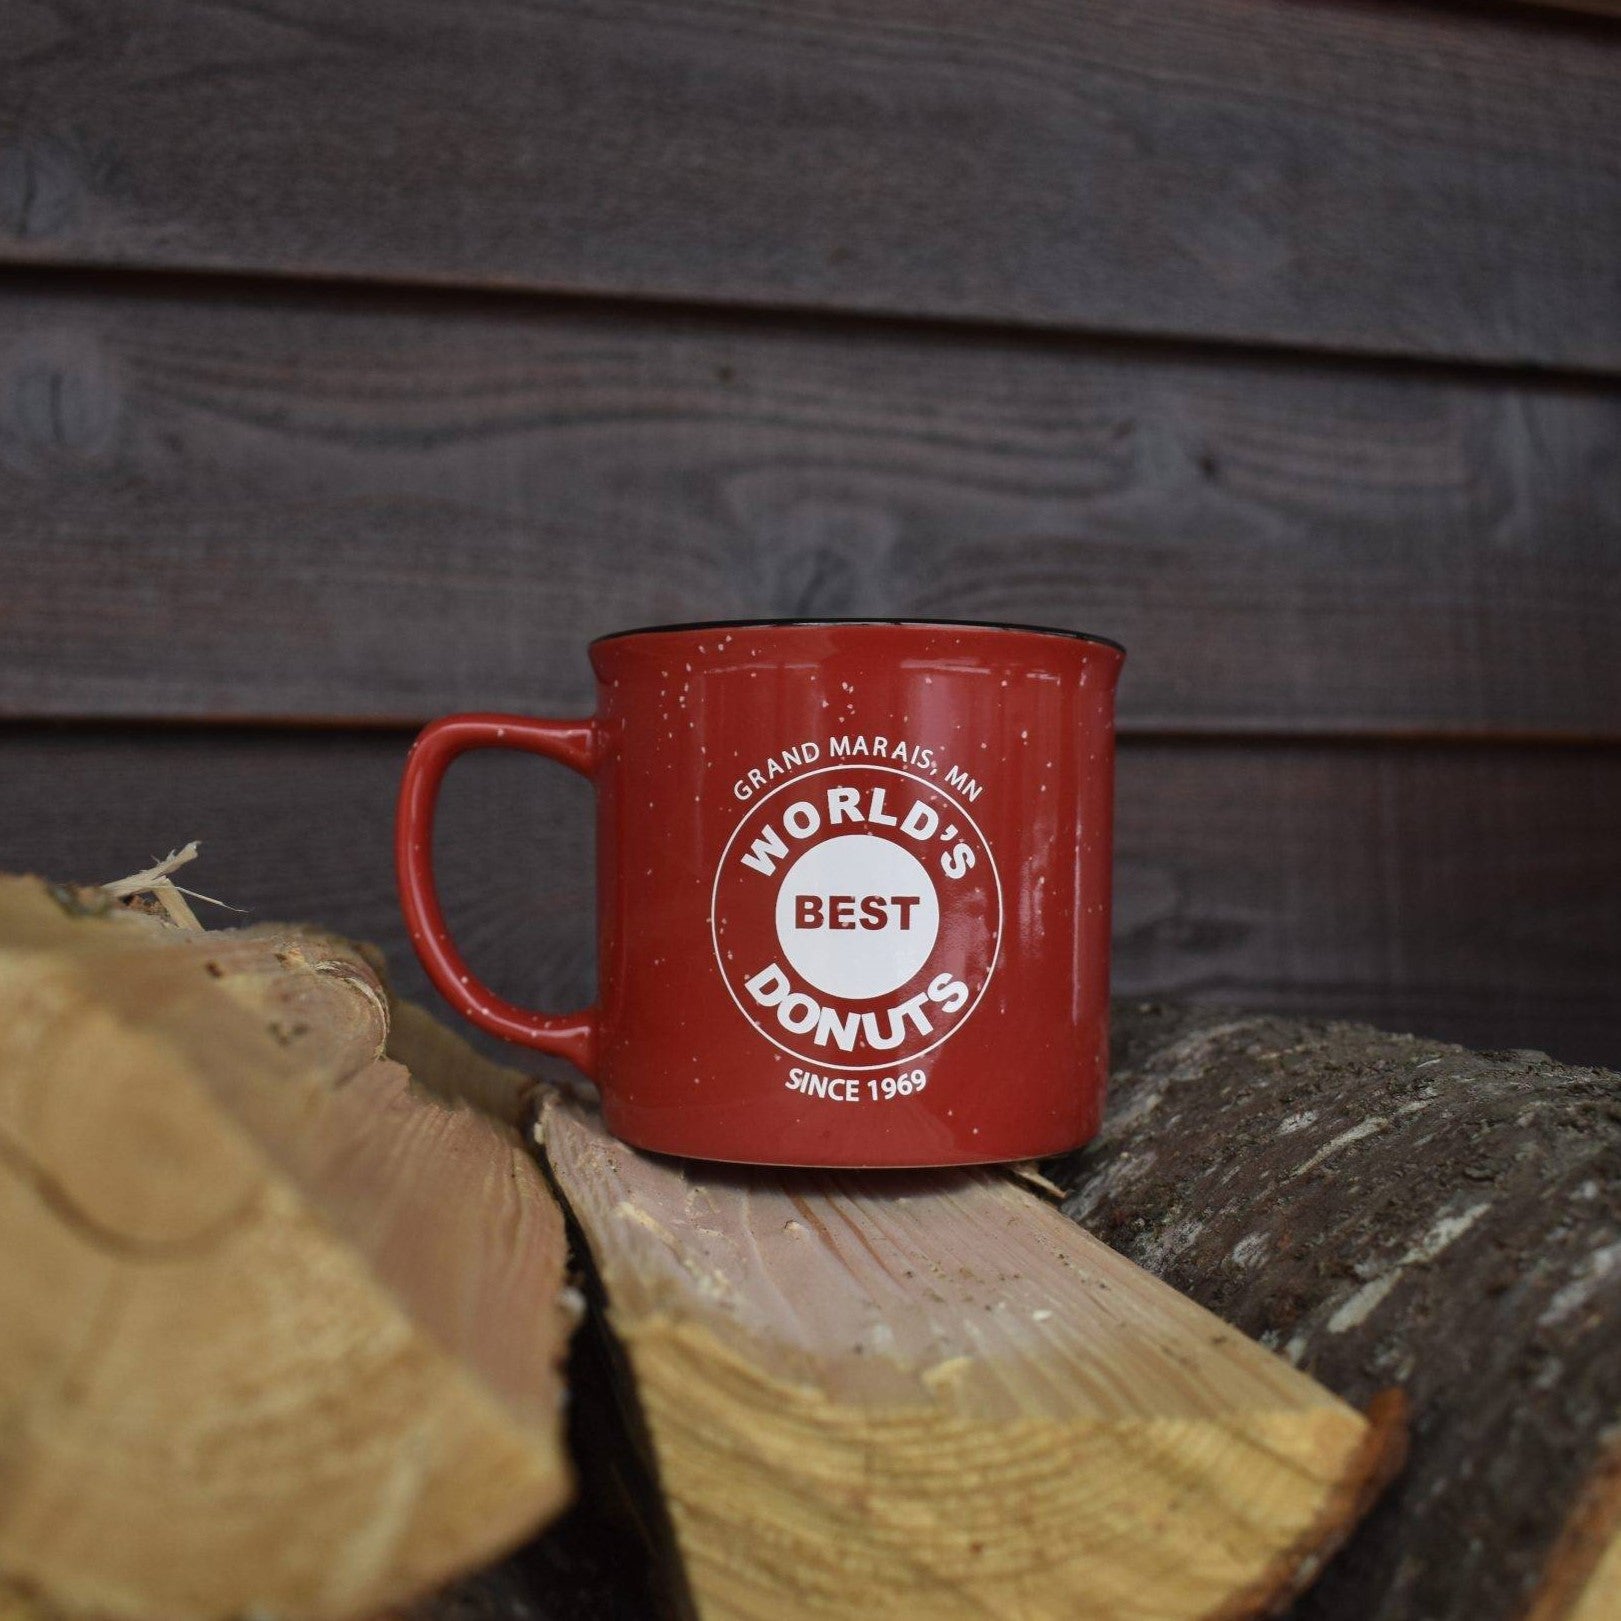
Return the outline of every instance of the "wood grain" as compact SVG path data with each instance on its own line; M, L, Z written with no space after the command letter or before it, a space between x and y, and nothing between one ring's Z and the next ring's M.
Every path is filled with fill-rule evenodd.
M1152 347L957 337L852 324L658 317L510 300L216 297L13 285L0 301L0 714L425 718L455 708L579 711L591 701L584 640L629 624L721 616L883 614L1030 620L1104 631L1131 648L1121 699L1126 730L1536 732L1621 737L1621 392L1575 384L1205 357Z
M1250 0L1169 0L1157 6L946 3L738 0L452 8L426 0L159 8L112 0L93 9L45 0L7 10L6 97L0 113L0 251L15 261L194 267L842 309L1614 370L1621 360L1616 238L1621 225L1621 41L1584 21L1530 10Z
M1300 744L1138 743L1122 748L1119 786L1115 988L1124 994L1174 993L1198 1000L1352 1016L1492 1048L1543 1047L1568 1060L1614 1063L1621 1052L1621 843L1615 836L1621 757L1616 751ZM205 841L189 885L247 909L250 917L306 917L385 945L402 989L439 1007L406 950L393 889L389 833L394 795L405 737L14 728L0 734L0 867L103 880L137 868L193 835ZM568 774L525 757L476 756L454 767L441 812L441 877L448 914L475 967L504 992L539 1006L581 1006L593 993L592 870L588 789Z
M0 1469L7 1495L0 1535L0 1607L73 1620L198 1621L253 1614L319 1621L378 1614L496 1558L557 1513L572 1489L561 1439L561 1363L570 1330L563 1217L512 1128L429 1097L398 1062L384 1058L388 1008L367 962L325 934L288 927L200 934L30 880L0 880L0 1252Z
M694 1613L703 1621L840 1621L847 1617L1046 1621L1187 1620L1266 1613L1311 1580L1400 1462L1401 1423L1371 1424L1333 1395L1068 1223L1049 1203L996 1170L872 1174L688 1165L617 1143L596 1113L554 1096L536 1128L552 1175L583 1236L624 1363L624 1396L642 1419Z

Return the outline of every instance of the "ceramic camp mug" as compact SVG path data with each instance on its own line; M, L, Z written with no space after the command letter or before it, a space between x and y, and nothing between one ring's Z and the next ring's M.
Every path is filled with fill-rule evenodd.
M434 985L468 1019L501 1036L566 1058L598 1083L608 1128L640 1148L724 1161L835 1166L928 1166L1029 1158L1074 1147L1096 1132L1106 1077L1114 695L1124 651L1104 638L1036 628L922 621L770 621L659 627L606 636L589 647L599 695L594 717L569 721L483 713L439 719L420 733L406 765L397 818L396 865L408 932ZM434 810L444 770L459 754L480 747L539 753L592 779L597 795L599 1006L571 1014L526 1011L481 984L449 940L430 864Z

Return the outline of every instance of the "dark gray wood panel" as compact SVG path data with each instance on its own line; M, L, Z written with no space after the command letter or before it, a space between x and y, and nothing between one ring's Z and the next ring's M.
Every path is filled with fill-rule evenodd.
M270 5L9 3L0 32L0 251L11 260L169 266L430 281L894 313L1607 369L1621 363L1621 38L1588 21L1532 10L1285 0L1164 0L1158 5L892 0L689 0L457 7L430 0L279 0Z
M1564 1059L1621 1065L1621 860L1621 751L1259 743L1244 746L1203 743L1129 745L1120 764L1116 929L1116 990L1364 1019L1387 1028L1443 1036L1482 1048L1541 1047Z
M0 293L0 714L422 718L459 707L577 710L590 701L585 639L632 623L732 616L901 614L1046 622L1112 634L1131 649L1121 708L1127 729L1621 733L1621 393L1592 385L1209 357L1113 344L974 339L856 325L642 316L515 301L130 294L89 286L55 292L12 285Z
M1500 3L1519 5L1527 3L1547 6L1560 10L1577 12L1610 18L1621 17L1621 0L1500 0Z
M1116 990L1359 1017L1490 1047L1542 1046L1564 1059L1617 1063L1621 1050L1621 842L1614 834L1621 797L1621 751L1372 745L1131 743L1122 752L1118 806ZM393 891L390 843L393 791L408 739L389 735L17 728L0 731L0 867L99 881L137 869L192 836L204 840L204 858L187 871L192 886L262 917L306 917L384 944L407 992L428 994L404 943ZM473 964L503 991L545 1007L581 1004L592 992L590 794L576 778L527 757L482 756L459 763L448 782L438 841L447 910Z

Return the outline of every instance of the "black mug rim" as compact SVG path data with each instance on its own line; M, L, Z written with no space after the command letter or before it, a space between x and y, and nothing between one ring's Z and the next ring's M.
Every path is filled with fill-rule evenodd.
M713 632L719 630L763 630L780 628L901 627L999 631L1076 640L1109 648L1124 656L1127 650L1120 642L1097 634L1057 627L1015 623L948 619L879 617L785 617L728 619L644 625L604 634L593 639L588 646L594 647L628 638L663 633Z

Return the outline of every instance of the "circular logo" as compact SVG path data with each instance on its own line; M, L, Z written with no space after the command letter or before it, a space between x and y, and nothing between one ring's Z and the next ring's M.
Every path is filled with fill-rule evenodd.
M735 1003L758 1032L782 1051L809 1063L849 1070L877 1069L913 1060L947 1040L977 1006L996 963L1003 903L995 864L982 833L963 805L932 782L894 767L850 763L809 772L765 794L748 809L723 851L712 891L712 935L717 963Z

